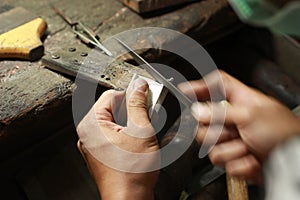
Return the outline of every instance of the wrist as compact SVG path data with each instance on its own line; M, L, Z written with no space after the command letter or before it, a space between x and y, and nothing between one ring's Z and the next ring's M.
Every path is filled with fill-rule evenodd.
M114 182L115 183L110 182L109 184L101 184L98 186L100 194L102 200L121 200L134 199L132 198L139 200L154 200L154 187L151 187L147 185L134 183Z
M96 181L102 200L125 200L134 198L135 199L140 200L138 199L145 200L154 200L154 188L158 177L159 171L150 172L138 174L139 173L129 173L114 171L114 173L110 173L100 179L96 180Z

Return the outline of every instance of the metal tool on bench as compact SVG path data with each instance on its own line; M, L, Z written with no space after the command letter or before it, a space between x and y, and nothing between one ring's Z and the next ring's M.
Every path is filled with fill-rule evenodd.
M193 102L185 96L179 89L170 82L161 74L145 60L126 44L118 38L114 38L128 50L130 54L138 64L142 67L160 83L164 85L172 94L176 96L176 98L188 108L190 108ZM245 180L233 177L227 175L227 187L229 200L248 200L248 194L247 185ZM215 180L225 173L225 170L221 169L222 168L213 167L204 174L202 176L198 184L200 188L207 185Z
M83 42L87 44L91 44L103 51L103 52L109 56L113 56L111 52L101 44L100 40L99 42L100 37L95 33L80 22L75 22L73 21L65 15L64 15L62 11L55 7L56 6L51 5L51 6L56 13L68 24L71 26L73 31L78 37Z

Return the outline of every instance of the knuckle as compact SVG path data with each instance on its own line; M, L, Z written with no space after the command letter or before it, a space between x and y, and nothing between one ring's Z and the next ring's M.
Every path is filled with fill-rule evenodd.
M244 162L246 162L245 167L248 172L254 172L258 170L259 168L258 164L256 163L258 162L254 162L256 161L252 159L248 159Z
M116 91L112 89L108 89L110 90L106 90L105 93L104 91L102 95L107 96L113 95L112 94Z
M99 101L103 101L103 99L106 99L111 97L115 92L116 91L112 89L108 89L110 90L107 90L103 92L98 100Z
M237 168L233 166L231 162L227 162L225 165L226 173L227 173L231 176L240 176L242 174L241 171L242 170L244 169L239 168L238 170Z
M81 144L80 140L78 140L77 145L77 149L81 150Z
M101 94L101 95L96 102L94 106L97 107L101 106L102 103L106 101L107 101L113 97L115 91L111 89L109 90L107 90Z
M247 124L252 121L253 121L253 116L255 116L253 112L251 110L253 109L249 107L246 108L240 108L240 113L239 118L236 119L237 123L241 125Z
M219 70L219 73L221 77L222 78L226 80L229 80L230 79L230 75L224 71L223 70Z
M226 76L228 74L226 73L222 70L218 70L218 71L222 78Z
M146 104L145 100L136 96L131 96L133 97L129 99L128 105L129 107L133 107L146 108L147 107Z
M81 133L83 129L82 124L82 122L80 122L76 128L77 133L80 134Z
M213 149L212 150L209 154L209 158L211 162L215 165L220 163L221 161L221 159L219 158L221 158L219 154Z
M199 127L197 131L196 138L197 142L200 144L201 144L205 141L204 140L206 134L206 130L202 130L205 128Z

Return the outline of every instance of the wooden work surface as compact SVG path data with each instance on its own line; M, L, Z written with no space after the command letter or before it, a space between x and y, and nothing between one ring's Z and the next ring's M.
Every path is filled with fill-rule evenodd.
M47 2L50 2L65 13L69 17L75 21L79 20L99 34L103 40L104 39L117 33L134 28L148 26L164 27L172 29L195 36L203 43L208 43L220 37L233 28L237 22L236 18L232 13L228 5L226 0L205 0L186 5L164 13L158 13L154 16L146 16L142 17L129 9L118 1L110 0L66 0L62 1L58 0L28 0L24 1L18 0L2 0L1 5L21 6L45 19L48 25L47 33L44 39L45 53L49 54L63 48L68 48L74 45L84 45L76 39L70 28L51 8ZM49 136L54 132L64 127L72 122L71 100L73 91L76 88L72 80L59 74L45 68L39 61L33 62L22 61L2 60L0 66L0 160L5 160L11 155L15 154L21 151L40 140Z
M76 88L73 77L64 75L50 70L44 66L40 60L33 62L9 60L0 60L0 175L1 179L0 186L4 192L1 197L8 195L10 199L47 199L42 196L46 194L51 199L97 199L97 191L75 147L76 140L72 112L72 95ZM45 56L50 56L61 50L66 50L75 46L81 49L90 50L77 39L69 26L50 8L49 1L74 21L80 21L100 35L103 40L117 33L137 27L164 27L187 33L196 38L203 44L209 43L233 31L240 24L225 0L209 0L199 1L176 8L163 13L156 13L151 16L140 16L116 0L53 0L1 0L0 5L21 6L45 19L48 25L47 32L43 39L45 50ZM105 90L107 86L115 87L113 80L108 80L99 90ZM167 188L161 187L166 195L175 194L171 186L170 192ZM160 38L163 43L171 38ZM122 85L126 85L130 79L125 79ZM154 59L162 57L160 55L155 55ZM165 180L169 183L169 174ZM181 192L181 186L176 191ZM209 190L214 191L215 186ZM182 166L186 169L186 164ZM162 181L162 185L167 185Z
M9 199L23 199L16 196L26 194L26 199L48 199L41 197L45 194L51 199L98 199L96 189L75 147L76 139L72 114L72 96L77 87L72 76L66 76L48 69L40 60L34 62L7 60L0 60L0 187L9 195ZM48 25L48 30L43 39L45 50L45 57L53 55L62 50L67 51L72 47L86 51L90 49L77 39L69 26L48 6L50 2L65 13L72 20L81 22L99 34L103 40L123 31L139 27L163 27L173 29L189 35L195 38L203 45L210 44L214 41L236 30L241 25L228 5L227 0L208 0L198 1L163 12L151 13L141 16L129 9L117 0L11 0L1 0L0 6L4 5L21 6L45 19ZM187 177L195 175L188 174L195 171L194 165L202 167L200 162L192 163L191 154L196 157L198 152L190 152L169 169L162 170L157 189L160 199L167 199L171 196L178 196L184 187L183 183L187 181ZM254 80L253 84L266 91L270 91L270 85L275 85L275 93L282 94L289 97L286 102L291 106L299 103L299 95L295 97L295 91L299 91L298 87L290 87L291 81L285 76L276 76L276 70L270 70L270 62L258 62L256 69L260 70L253 73ZM232 59L232 55L239 55L246 43L252 51L253 43L251 39L255 38L256 31L249 36L250 32L246 30L242 31L245 37L238 37L234 34L226 38L224 46L212 50L222 52L220 56L222 65L226 65L223 59L228 59L229 66L234 66L237 78L241 73L239 64L247 60L256 60L247 52ZM199 192L200 199L226 199L226 184L222 181L211 185ZM285 63L292 64L286 70L290 69L297 80L299 73L294 73L295 69L290 57L299 58L299 53L292 54L288 50L286 54L274 53L275 60L278 59L280 64ZM104 90L108 87L124 87L130 79L125 77L124 73L118 77L125 83L118 84L112 79L102 82L100 90ZM233 48L238 51L230 52L228 48L234 41L243 48ZM154 59L162 60L162 55L158 54L146 55ZM159 38L163 44L171 38ZM284 86L278 93L278 82ZM33 163L26 167L22 165L29 162ZM58 158L52 159L53 155L59 155ZM21 184L23 189L17 193ZM232 64L232 60L236 61L237 65ZM11 192L9 188L17 188ZM40 167L42 162L46 167ZM269 76L276 77L275 81ZM39 183L47 183L43 186ZM10 194L16 194L15 198ZM244 66L244 70L249 68ZM249 77L249 73L244 73Z

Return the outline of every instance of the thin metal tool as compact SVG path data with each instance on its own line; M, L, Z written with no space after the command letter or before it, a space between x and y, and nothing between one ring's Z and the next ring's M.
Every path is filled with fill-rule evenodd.
M175 86L167 79L155 69L146 61L132 49L126 44L124 42L117 38L115 38L118 42L128 50L130 54L138 64L142 67L160 83L164 85L172 94L176 96L177 99L187 107L190 108L192 104L192 101L187 97ZM200 188L202 188L206 186L217 179L225 173L225 170L222 169L217 167L212 167L203 174L196 184ZM195 191L195 188L191 189Z
M159 82L165 86L171 93L177 97L179 101L189 108L191 107L192 103L192 101L187 97L175 86L169 81L161 74L154 68L145 60L132 49L126 44L124 42L117 38L114 38L121 44L126 48L137 63L142 67Z
M92 44L97 47L109 56L113 56L113 54L106 48L101 44L98 38L97 34L96 34L80 22L73 22L72 20L62 13L63 12L54 6L52 4L51 6L56 13L68 24L72 27L73 32L85 43L89 43Z

